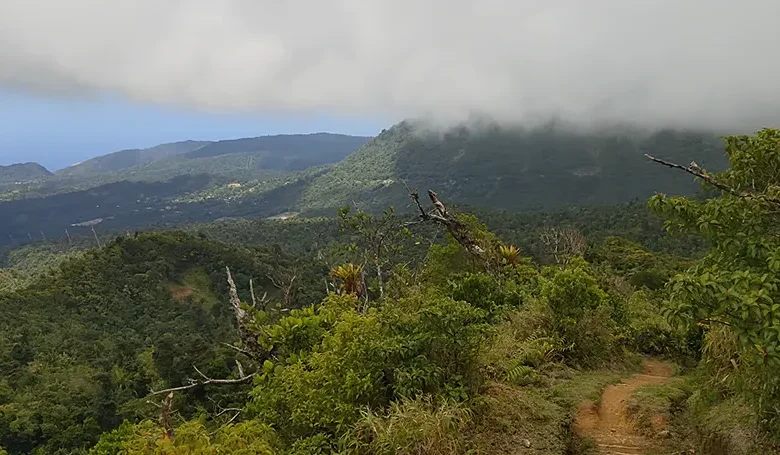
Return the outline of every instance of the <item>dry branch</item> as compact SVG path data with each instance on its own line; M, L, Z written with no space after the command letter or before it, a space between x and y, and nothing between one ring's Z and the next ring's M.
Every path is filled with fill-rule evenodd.
M257 372L242 376L236 379L217 379L211 378L202 373L197 367L193 366L196 372L201 376L201 380L191 380L191 383L183 386L175 387L151 392L152 395L158 395L166 393L171 393L179 391L187 390L208 385L232 385L245 383L250 381L258 374Z
M770 203L780 205L780 199L771 197L766 195L753 192L743 191L738 190L719 181L711 175L705 170L701 168L693 161L689 166L685 166L654 157L645 153L645 157L651 161L668 167L681 170L701 179L712 186L735 196L742 198L758 198L763 199Z
M546 252L551 255L557 264L567 264L573 257L584 254L587 249L587 238L577 230L569 227L559 228L549 227L541 230L539 235L540 241L544 247Z
M257 302L254 291L253 283L253 279L250 279L249 283L251 299L252 299L252 307L255 308L257 307Z
M229 267L226 267L227 279L229 287L229 298L235 314L239 333L241 339L244 344L245 349L241 352L256 360L261 350L256 337L248 328L251 322L251 318L247 311L242 308L240 300L238 296L236 286L231 274Z
M230 269L226 266L227 279L229 290L229 299L234 311L238 327L239 335L245 347L240 347L227 343L222 344L246 356L254 361L260 362L274 356L272 353L265 353L258 343L257 338L248 327L252 321L251 315L242 307ZM187 390L208 385L232 385L245 383L251 381L258 373L245 374L243 366L237 359L236 363L240 378L232 379L218 379L210 378L195 366L192 367L199 375L201 379L190 379L188 384L156 391L151 391L152 396L168 393L172 396L173 392ZM253 289L250 290L254 294Z
M449 213L444 205L440 200L435 192L428 190L429 197L435 208L434 211L428 212L423 208L417 190L411 190L407 187L411 198L420 213L420 222L430 221L445 227L455 240L470 253L481 258L485 252L471 236L469 228L455 216ZM419 222L407 223L407 225L415 224Z
M173 400L174 395L174 391L170 391L166 397L163 401L161 405L161 424L165 431L166 437L172 441L174 440L175 436L174 430L171 421L171 411Z
M211 398L207 397L214 405L218 411L214 416L214 418L217 418L228 413L235 413L224 425L228 425L235 421L243 411L243 409L230 407L226 408Z
M282 295L283 307L286 308L292 307L293 299L295 292L294 283L297 278L297 274L293 273L291 277L285 282L276 280L273 275L269 274L266 275L269 280L277 288L282 291Z

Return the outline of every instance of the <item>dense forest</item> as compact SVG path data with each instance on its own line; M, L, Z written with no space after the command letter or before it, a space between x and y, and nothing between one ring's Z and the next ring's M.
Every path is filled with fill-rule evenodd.
M650 196L661 187L676 194L691 194L698 189L690 180L662 169L646 166L644 153L668 159L694 161L711 170L723 170L727 164L722 152L722 140L712 133L704 132L667 130L651 133L626 130L580 133L553 124L528 130L489 124L479 127L465 126L444 131L430 132L415 122L406 121L388 129L313 182L303 197L302 204L306 208L332 207L334 203L358 202L369 206L398 204L406 198L404 182L442 191L455 203L511 210L535 210L575 206L616 204Z
M349 205L373 213L390 206L408 207L407 184L441 191L456 206L516 211L543 211L603 207L647 199L661 186L673 194L695 195L700 187L683 176L647 164L643 153L675 160L694 161L711 170L723 170L726 165L721 140L711 133L666 131L649 134L629 130L579 133L553 126L528 130L485 125L482 129L456 128L444 133L428 133L417 122L407 121L388 129L373 139L327 134L274 136L204 143L192 141L163 145L150 149L124 151L89 160L42 181L34 180L0 188L0 246L19 245L44 238L61 237L71 226L101 218L101 229L133 229L212 221L223 218L292 216L307 217L332 216L340 206Z
M143 232L103 231L98 235L49 240L5 250L0 277L0 444L8 454L306 454L325 453L408 454L491 453L588 454L600 447L578 428L582 404L596 401L605 387L637 372L650 355L676 365L677 375L665 382L638 389L627 398L631 420L654 453L769 454L780 451L780 335L778 213L780 202L780 130L762 130L755 135L725 138L729 168L720 173L659 160L644 165L680 175L692 174L709 190L696 198L658 193L646 204L513 213L451 203L445 191L422 193L407 188L407 204L377 212L345 206L328 218L280 220L225 220Z

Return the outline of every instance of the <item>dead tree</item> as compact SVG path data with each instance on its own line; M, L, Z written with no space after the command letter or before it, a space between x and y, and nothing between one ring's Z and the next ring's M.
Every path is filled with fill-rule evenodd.
M221 403L214 401L211 397L206 397L214 404L218 411L214 416L214 418L218 418L223 415L233 413L233 416L225 423L222 425L229 425L236 420L243 411L243 409L237 408L232 408L230 407L226 408L221 405Z
M168 439L172 441L175 439L175 435L173 427L171 421L171 412L174 394L171 390L163 401L161 407L161 425L165 431L165 435Z
M434 206L434 210L429 212L424 209L420 201L419 193L415 190L409 190L407 185L407 189L411 198L419 212L420 221L409 223L406 225L422 222L432 222L445 228L454 239L467 251L471 254L482 259L485 259L486 252L473 237L471 229L454 215L448 212L445 206L440 200L435 192L428 190L429 197Z
M248 356L256 360L262 351L257 339L257 335L252 332L249 328L253 319L246 310L242 308L240 299L239 299L235 283L232 277L229 267L226 266L227 280L229 287L229 299L235 315L240 339L243 343L244 347L242 351ZM251 290L254 298L254 291L252 286Z
M98 248L102 248L102 246L95 229L94 226L91 226L91 229L93 233Z
M235 385L250 382L254 377L258 375L258 372L254 372L249 374L242 374L239 378L231 379L217 379L211 378L200 371L197 367L193 366L194 369L200 377L199 379L190 379L188 384L184 385L151 392L152 395L158 395L168 393L172 394L174 392L187 390L208 385Z
M297 278L297 272L293 272L288 276L283 278L279 277L274 277L271 273L266 276L272 284L282 292L282 298L283 308L289 308L292 306L295 293L295 289L294 285Z
M252 308L258 308L258 300L255 295L253 283L253 279L250 279L249 283L250 289L250 293L252 301ZM264 292L263 296L259 301L262 305L262 310L266 309L268 303L267 296L267 292Z
M587 249L587 238L574 228L568 227L559 228L549 227L541 231L539 237L546 253L552 256L556 264L566 265L573 257L584 254Z
M263 349L258 342L257 335L250 328L253 322L253 317L242 307L230 269L226 266L227 280L229 288L229 300L235 314L239 336L243 344L242 347L224 343L228 347L244 355L257 365L261 365L264 361L275 357L274 353ZM209 377L193 364L193 368L199 377L195 379L191 379L184 385L151 392L152 395L157 395L192 389L209 385L233 385L249 383L259 372L245 373L243 366L240 362L236 361L239 377L230 379L217 379ZM253 287L250 293L254 294Z

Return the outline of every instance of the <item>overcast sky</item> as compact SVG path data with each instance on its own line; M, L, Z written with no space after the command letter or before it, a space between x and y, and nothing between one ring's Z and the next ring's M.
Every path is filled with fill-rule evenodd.
M426 114L450 121L461 119L471 110L484 111L506 122L527 122L554 115L582 124L623 121L652 126L700 126L716 128L780 126L780 61L778 57L780 0L405 0L0 0L0 88L15 93L37 93L49 99L64 96L80 98L118 96L133 102L245 115L342 116L398 119Z

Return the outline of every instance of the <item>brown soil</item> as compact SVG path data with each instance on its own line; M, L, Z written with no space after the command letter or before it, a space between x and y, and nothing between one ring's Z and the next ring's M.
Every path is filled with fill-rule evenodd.
M169 286L169 288L172 294L173 299L180 302L185 300L185 299L193 294L192 289L184 286L174 284Z
M673 367L667 363L651 360L645 360L643 372L635 375L619 384L609 386L603 393L600 405L590 402L583 403L579 406L575 423L575 430L578 435L590 438L599 448L600 453L606 455L640 455L645 453L652 444L637 433L627 416L626 409L629 397L637 388L647 385L664 383L673 373Z

